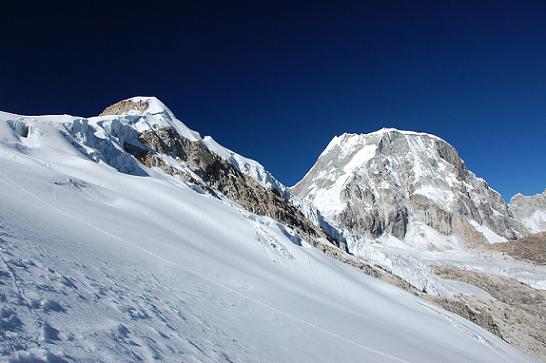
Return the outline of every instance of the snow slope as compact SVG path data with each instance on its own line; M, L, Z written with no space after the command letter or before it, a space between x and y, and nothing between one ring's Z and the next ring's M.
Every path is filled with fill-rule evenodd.
M85 125L107 119L111 127L122 127L113 115L93 120L65 116L25 117L0 112L0 356L2 360L55 362L74 361L130 362L135 361L232 362L320 361L417 362L521 362L531 360L503 341L463 319L323 255L296 236L290 229L268 218L257 217L229 203L199 192L186 182L145 167L130 156L105 145L116 138L109 134L87 135ZM94 136L93 142L82 140Z

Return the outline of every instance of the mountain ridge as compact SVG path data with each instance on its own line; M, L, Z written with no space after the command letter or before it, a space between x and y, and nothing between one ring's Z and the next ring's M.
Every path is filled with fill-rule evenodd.
M207 214L215 215L214 210L202 209L200 204L235 212L238 229L249 223L253 232L244 237L270 258L273 268L290 271L302 261L299 250L314 247L323 254L313 255L312 260L348 265L442 306L484 327L503 339L514 339L527 352L537 341L521 338L519 329L526 329L526 319L519 319L525 323L503 322L491 312L476 313L464 306L482 307L479 302L462 302L455 297L459 294L482 297L488 295L478 287L447 281L447 276L455 270L434 270L419 254L411 255L407 246L403 252L386 249L387 241L363 237L338 221L332 220L304 198L295 196L258 162L244 157L189 128L160 101L152 97L137 97L118 102L106 108L101 116L87 118L64 115L28 117L0 112L0 161L10 170L20 170L18 174L27 175L18 165L32 165L28 172L45 168L48 177L43 180L36 175L29 179L45 185L39 187L21 178L15 178L37 198L47 200L47 206L62 205L62 210L72 210L76 206L62 200L65 193L80 203L82 196L100 206L110 213L113 202L121 218L129 220L149 210L162 217L158 220L151 218L150 223L170 226L157 229L159 237L134 226L149 240L141 240L133 231L129 233L147 253L156 248L150 244L156 238L167 244L161 237L169 228L192 237L186 247L207 254L205 246L196 244L199 240L194 229L207 236L207 243L224 241L215 231L225 231L230 237L226 246L210 245L221 250L227 248L242 252L237 232L221 220L207 220L205 228L192 227L181 219L171 226L169 221L179 215L191 221L205 218ZM391 139L362 151L357 146L346 155L358 154L357 160L341 166L346 174L359 168L358 161L373 159L379 151L396 150L396 140ZM518 280L541 287L540 272L528 273L528 266L514 275ZM145 189L167 183L155 199ZM449 149L442 150L444 157L457 164L457 160ZM1 209L0 220L15 222L8 212ZM152 316L151 312L140 313L132 308L130 316ZM5 245L16 251L12 233ZM168 189L177 194L177 199L168 202ZM118 208L120 201L133 207L127 210ZM153 354L143 348L138 350L148 358ZM181 208L187 211L170 216L169 210L177 211ZM484 265L484 271L494 271L495 265ZM120 342L128 341L127 333L121 333ZM11 180L16 176L4 175L0 181ZM327 283L327 274L321 272L321 281ZM17 209L21 215L29 215L30 211ZM222 255L213 256L223 266ZM130 194L129 190L141 192L142 196ZM55 189L55 196L43 191ZM21 316L20 310L12 310L15 316ZM126 182L128 190L118 187ZM110 223L98 218L111 229ZM40 247L29 240L29 246ZM140 219L143 227L149 222ZM186 226L182 231L176 223ZM191 208L183 207L191 201ZM84 280L73 280L80 285ZM434 271L442 271L441 277ZM335 259L330 261L324 254ZM395 131L387 129L384 134ZM124 236L115 233L118 239ZM163 356L166 348L162 344ZM29 223L35 225L31 217Z

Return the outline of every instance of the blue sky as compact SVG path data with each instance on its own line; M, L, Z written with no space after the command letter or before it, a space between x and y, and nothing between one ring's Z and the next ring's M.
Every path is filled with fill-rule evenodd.
M0 109L21 114L68 113L86 116L97 115L107 104L136 95L155 95L165 102L187 125L246 156L258 160L286 185L294 184L306 173L331 138L344 132L371 132L385 126L427 132L439 135L457 148L470 169L485 179L508 200L514 193L536 194L546 189L546 1L370 1L336 3L306 2L279 2L179 3L178 8L169 8L159 2L145 6L110 5L108 12L97 5L72 5L52 3L30 9L7 8L0 40Z

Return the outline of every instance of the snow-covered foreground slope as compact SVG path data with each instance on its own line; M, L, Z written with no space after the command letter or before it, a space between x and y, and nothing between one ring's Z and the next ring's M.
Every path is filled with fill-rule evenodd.
M155 361L213 362L224 361L294 362L345 361L515 362L530 360L495 336L459 317L327 257L294 235L291 230L270 219L253 215L227 202L199 192L187 182L144 167L133 159L143 172L136 175L122 173L101 161L90 159L93 150L83 150L63 131L63 123L74 123L70 116L23 119L25 124L13 122L15 115L0 114L0 355L2 360L27 361L32 358L48 361Z

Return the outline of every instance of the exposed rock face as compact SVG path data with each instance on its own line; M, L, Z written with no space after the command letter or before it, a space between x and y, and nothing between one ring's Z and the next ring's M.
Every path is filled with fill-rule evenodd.
M240 155L233 151L219 144L210 136L204 136L203 141L209 150L228 162L242 173L251 177L261 185L270 190L276 190L282 193L286 192L286 187L272 176L273 175L268 171L258 162Z
M427 300L433 302L442 307L446 310L456 314L484 328L494 334L504 339L502 335L491 310L491 304L469 297L465 297L461 296L457 298L445 298L434 296L426 296Z
M128 114L132 111L136 111L138 113L144 112L148 109L150 105L148 101L144 99L131 99L127 100L123 100L112 105L107 107L99 116L112 115L119 115Z
M435 268L435 273L444 278L459 281L476 286L490 294L491 298L487 300L466 296L461 296L451 299L429 296L425 297L450 311L466 318L485 328L533 356L546 361L546 292L542 290L537 290L514 279L476 272L453 267L442 266Z
M491 245L490 248L494 250L506 253L514 258L542 264L546 264L546 231L541 233L533 234L529 235L522 239L508 242Z
M546 189L542 194L538 194L533 196L524 196L520 194L515 195L509 202L509 207L514 216L527 228L530 233L536 233L546 231Z
M443 235L456 237L441 245L425 245L425 249L444 249L457 240L474 243L497 242L507 239L514 239L525 234L527 230L514 218L500 194L489 187L487 183L469 171L455 149L446 142L432 135L388 129L384 129L370 134L345 134L333 139L306 176L291 189L293 193L312 202L322 213L354 231L373 239L387 235L406 240L414 239L432 229Z

